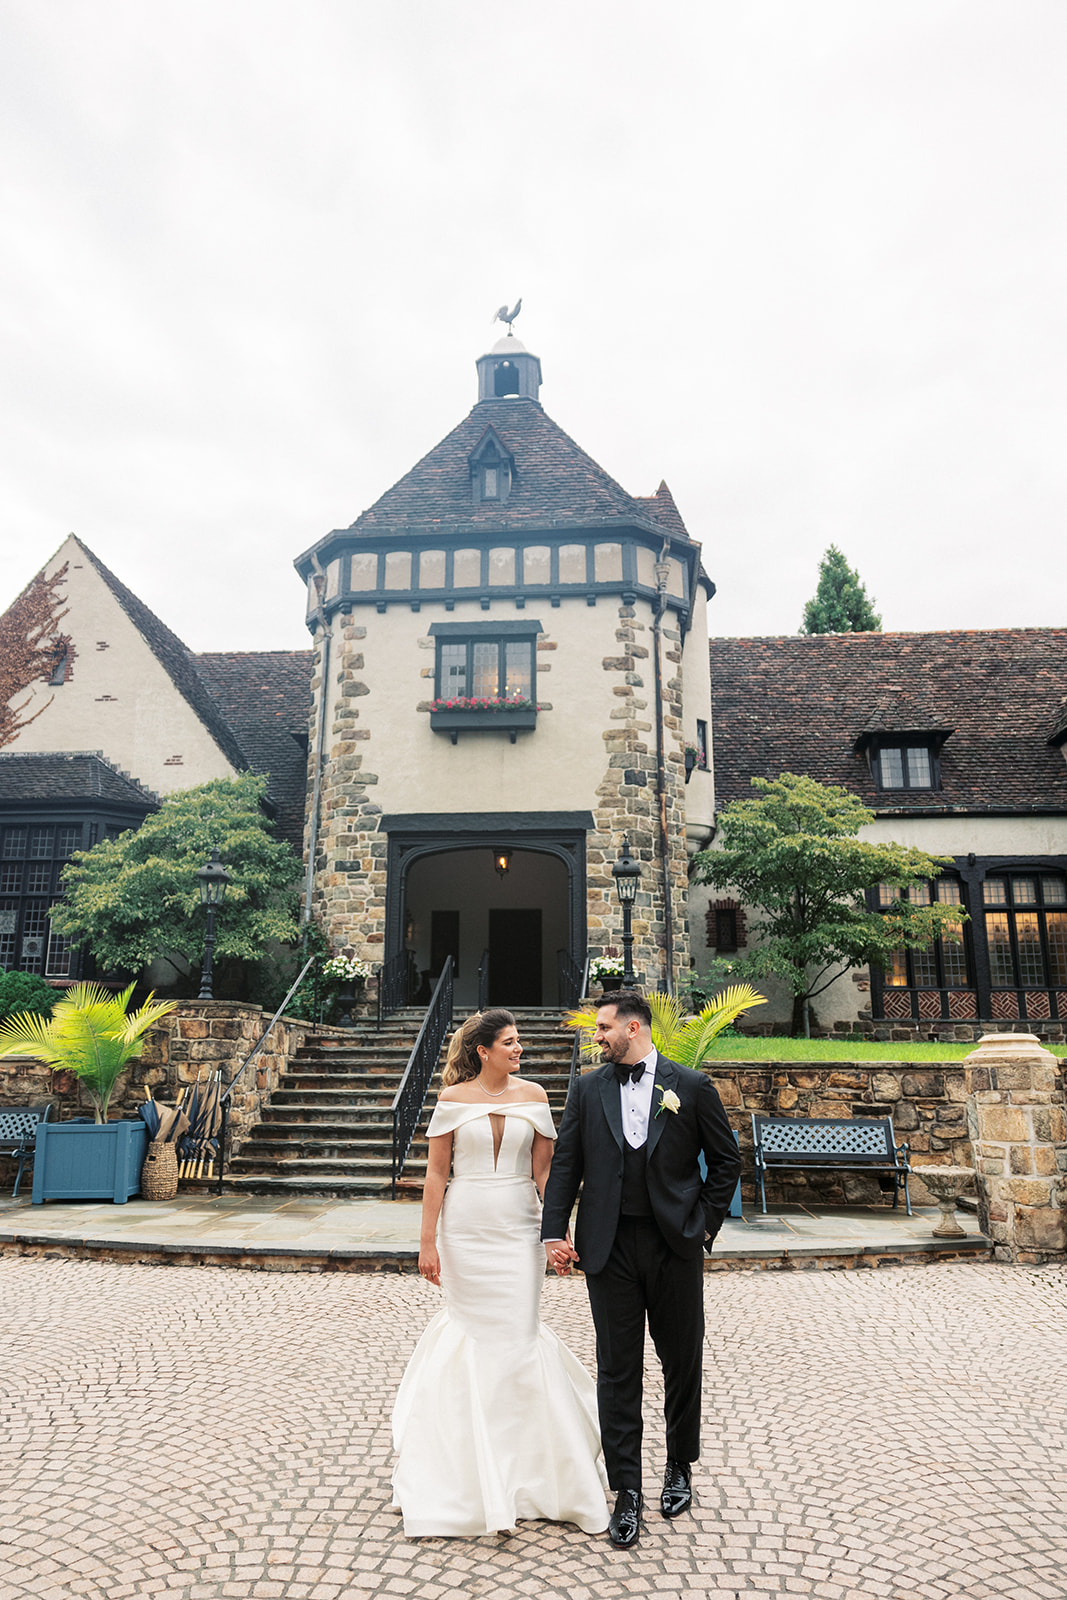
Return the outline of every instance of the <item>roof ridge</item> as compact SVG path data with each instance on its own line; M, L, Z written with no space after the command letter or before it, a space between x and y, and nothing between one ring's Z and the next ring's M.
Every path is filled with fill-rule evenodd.
M185 701L195 713L228 760L239 770L248 769L248 760L234 732L221 713L210 690L200 675L193 652L143 601L118 578L79 537L71 535L92 564Z

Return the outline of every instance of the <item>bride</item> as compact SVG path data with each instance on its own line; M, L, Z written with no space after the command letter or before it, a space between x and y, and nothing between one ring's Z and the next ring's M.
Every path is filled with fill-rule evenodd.
M398 1458L393 1478L394 1503L402 1509L406 1536L475 1536L513 1528L522 1517L572 1522L589 1533L604 1531L608 1521L593 1380L575 1357L538 1318L545 1266L538 1199L548 1174L555 1132L544 1089L517 1076L522 1050L514 1016L494 1008L470 1017L451 1039L440 1097L429 1126L429 1159L423 1201L419 1272L444 1293L445 1306L426 1327L402 1380L393 1411L393 1439Z

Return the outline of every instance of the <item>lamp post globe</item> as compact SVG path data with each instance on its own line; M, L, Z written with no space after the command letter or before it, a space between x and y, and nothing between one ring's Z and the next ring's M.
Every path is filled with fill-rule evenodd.
M632 963L633 936L632 931L632 911L642 870L640 864L630 853L628 838L624 836L620 854L611 869L617 895L623 910L623 952L624 968L622 981L625 988L633 987L637 982Z
M232 879L221 862L217 847L204 866L197 870L201 903L207 908L207 917L199 999L213 999L213 956L215 940L215 920L217 909L224 899L226 890Z

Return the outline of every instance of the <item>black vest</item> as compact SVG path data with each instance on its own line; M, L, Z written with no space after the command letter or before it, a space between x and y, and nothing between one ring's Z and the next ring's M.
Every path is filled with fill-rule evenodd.
M620 1212L622 1216L651 1216L652 1212L647 1183L647 1143L636 1150L624 1139L623 1143L624 1165Z

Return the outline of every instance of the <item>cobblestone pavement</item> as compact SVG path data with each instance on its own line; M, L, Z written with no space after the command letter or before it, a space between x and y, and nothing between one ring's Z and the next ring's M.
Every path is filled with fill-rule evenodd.
M509 1538L407 1541L389 1502L391 1400L407 1357L439 1296L413 1276L258 1273L4 1256L0 1269L0 1600L119 1600L159 1594L179 1600L369 1600L375 1596L441 1600L602 1600L669 1592L699 1600L810 1596L833 1600L1007 1596L1027 1600L1067 1596L1067 1273L1058 1268L1021 1269L970 1263L833 1273L727 1273L709 1277L704 1456L694 1475L697 1512L669 1525L653 1512L638 1547L626 1553L568 1527L528 1523ZM582 1283L548 1281L543 1303L545 1318L591 1367L593 1337ZM647 1487L661 1471L656 1365L650 1357L646 1415Z

